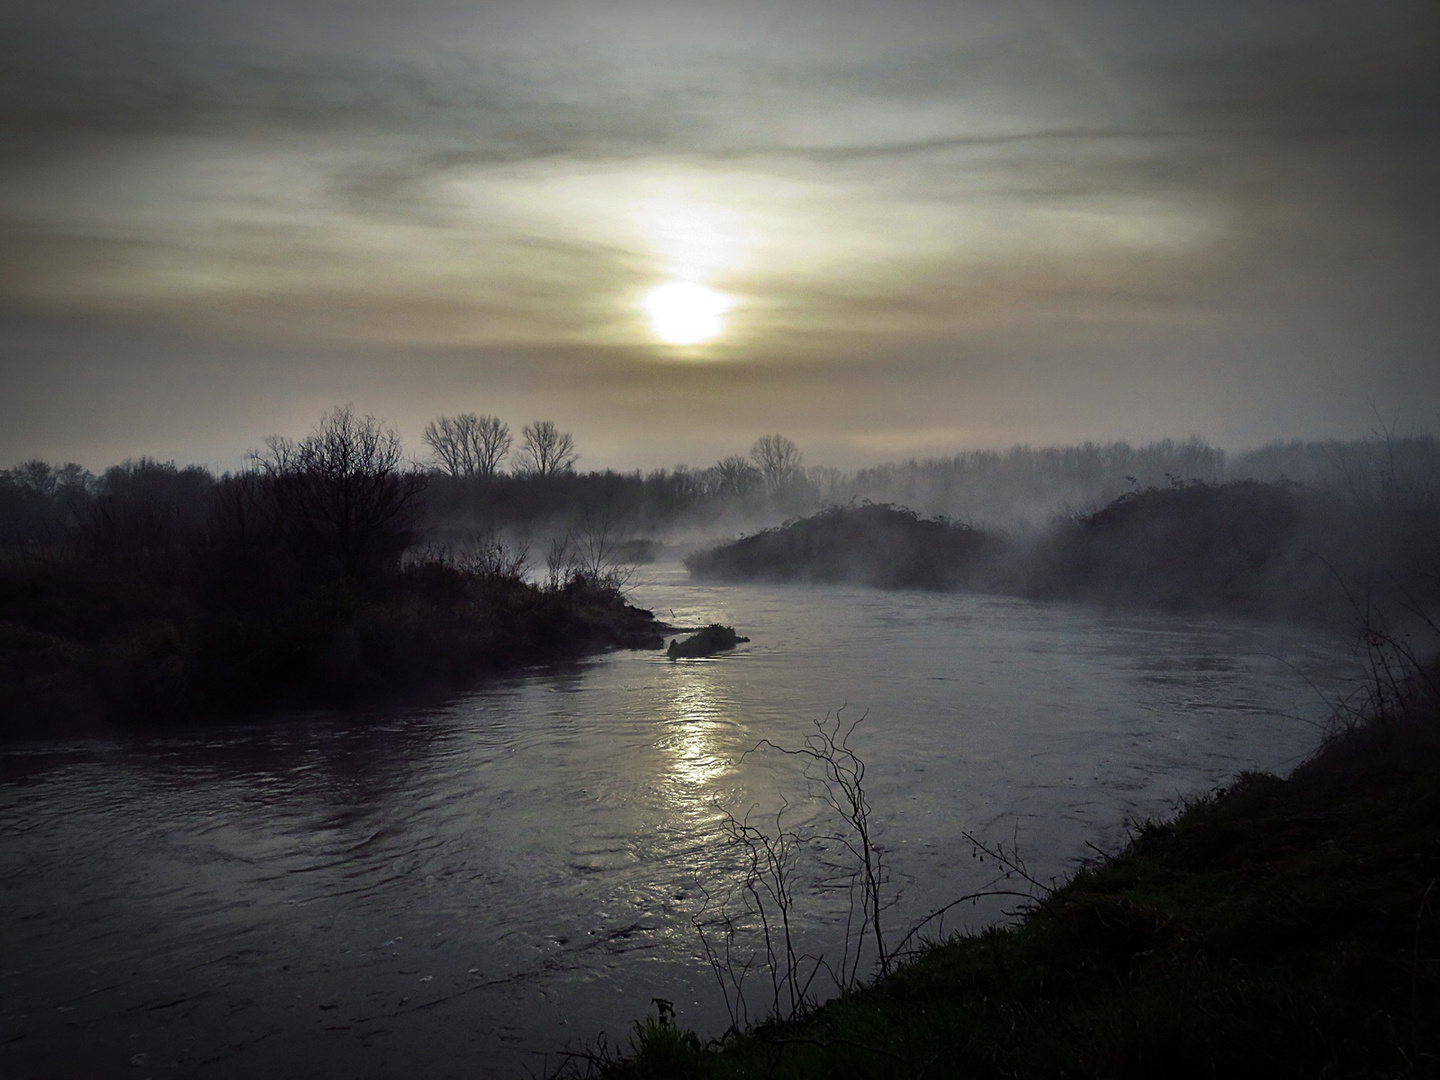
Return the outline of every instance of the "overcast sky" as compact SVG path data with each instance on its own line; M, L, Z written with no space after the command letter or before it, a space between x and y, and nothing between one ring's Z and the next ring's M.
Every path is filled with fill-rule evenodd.
M339 0L4 0L0 15L0 466L34 455L99 467L140 453L231 468L268 434L302 435L328 407L346 402L398 425L416 453L425 420L461 412L496 413L514 427L544 417L575 433L583 468L705 465L773 430L797 440L810 462L844 466L986 446L1199 435L1236 450L1279 438L1364 435L1380 419L1431 432L1440 427L1440 2L904 2L502 2ZM675 280L704 285L728 305L718 337L685 347L658 340L642 304L649 290Z

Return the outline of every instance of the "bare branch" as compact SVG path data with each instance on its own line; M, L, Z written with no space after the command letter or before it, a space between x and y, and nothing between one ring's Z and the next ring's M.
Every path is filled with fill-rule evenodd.
M777 433L763 436L751 447L750 457L758 469L769 492L774 494L789 486L803 475L801 452L794 442Z
M498 418L488 415L482 417L469 413L454 417L440 417L426 425L422 438L431 448L437 462L453 477L493 476L510 450L512 443L509 427Z
M545 476L571 471L579 456L575 450L573 436L567 432L560 432L552 421L545 420L525 425L522 431L523 439L517 464L518 471Z

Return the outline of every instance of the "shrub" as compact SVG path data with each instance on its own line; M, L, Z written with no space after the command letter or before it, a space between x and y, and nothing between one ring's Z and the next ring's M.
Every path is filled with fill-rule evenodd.
M738 636L733 628L716 623L712 623L684 641L673 638L667 649L667 656L672 660L679 658L697 658L709 656L735 648L737 644L749 642L750 638Z
M684 565L699 579L829 583L848 582L891 588L954 589L983 583L1005 547L999 537L941 518L923 519L913 511L885 503L831 508L687 558Z

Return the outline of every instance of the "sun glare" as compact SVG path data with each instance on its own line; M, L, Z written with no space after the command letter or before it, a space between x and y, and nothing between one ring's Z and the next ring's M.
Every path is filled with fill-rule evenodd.
M691 282L674 281L649 289L640 304L650 317L652 330L657 338L671 345L693 345L712 340L723 331L724 316L733 303L730 297L706 286Z

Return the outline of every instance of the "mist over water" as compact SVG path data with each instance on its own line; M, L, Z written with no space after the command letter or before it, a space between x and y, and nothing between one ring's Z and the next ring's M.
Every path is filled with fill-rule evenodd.
M763 753L741 757L762 738L793 746L825 715L866 716L854 734L900 904L889 915L895 929L988 880L960 833L1017 844L1036 876L1063 874L1093 845L1112 850L1123 840L1126 820L1157 814L1247 768L1287 769L1315 745L1327 695L1344 691L1357 671L1349 644L1321 632L1226 620L1123 614L1008 598L823 587L699 586L668 565L649 568L633 599L677 624L731 623L753 642L714 660L674 663L653 652L624 653L499 681L441 706L351 716L305 715L148 738L19 744L0 750L1 1063L8 1074L257 1076L283 1067L317 1076L526 1075L603 1031L619 1043L657 995L675 1001L681 1023L717 1034L728 1020L690 919L733 867L718 832L723 809L773 814L783 793L796 825L816 817L818 805L795 761ZM809 896L801 932L815 948L839 949L834 898ZM966 908L946 929L997 917L998 909Z

